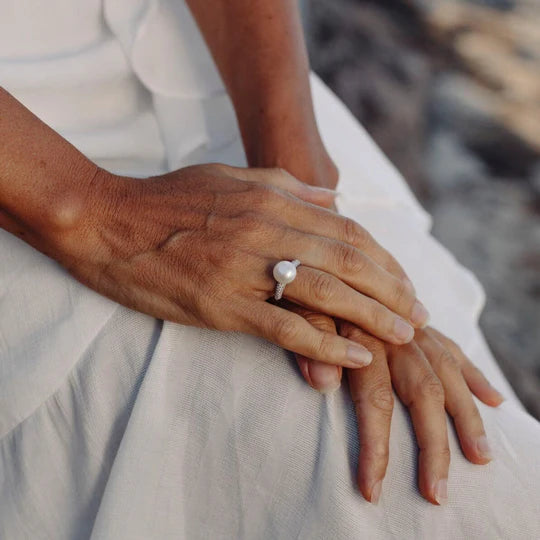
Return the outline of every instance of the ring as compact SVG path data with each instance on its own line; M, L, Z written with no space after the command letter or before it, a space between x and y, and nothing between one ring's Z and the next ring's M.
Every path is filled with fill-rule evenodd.
M296 278L297 272L296 268L300 265L300 261L296 259L292 261L282 260L275 265L273 269L273 276L277 283L276 286L274 296L275 300L281 300L285 286L290 283Z

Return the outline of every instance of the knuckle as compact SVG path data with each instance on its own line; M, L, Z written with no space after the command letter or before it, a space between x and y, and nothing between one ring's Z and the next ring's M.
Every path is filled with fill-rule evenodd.
M340 320L338 324L340 333L343 337L357 341L362 341L365 337L366 333L355 325L345 320Z
M389 457L389 449L388 445L384 441L375 440L367 442L367 441L360 444L360 453L363 457L368 459L370 461L387 461Z
M268 231L269 227L268 223L264 220L262 215L255 211L247 211L241 214L238 230L242 236L246 236L250 237L253 236L259 239L261 235L265 235Z
M437 331L431 329L429 333L434 334L435 339L441 342L455 357L459 357L460 355L465 356L461 348L455 341L443 334Z
M334 296L335 288L334 278L329 274L323 273L319 273L314 279L312 283L311 289L311 294L313 298L319 302L325 303L331 300Z
M344 320L340 325L340 335L346 338L361 344L367 348L374 355L380 354L385 352L385 346L383 342L374 336L366 332L357 326Z
M238 260L238 251L235 249L225 249L220 245L214 245L207 255L207 259L212 268L217 268L221 269L226 268L235 268Z
M273 329L272 333L274 338L278 343L286 345L294 342L297 340L299 333L299 328L287 317L276 317L272 325Z
M368 244L370 237L369 233L355 221L351 218L346 217L343 221L343 238L346 243L359 247L363 247Z
M200 271L204 270L204 264L206 264L206 269L214 275L218 277L233 276L237 275L239 268L246 269L247 260L251 260L251 256L244 251L234 242L223 242L218 240L213 242L208 242L208 252L205 254L204 263L201 260L201 266ZM242 238L243 242L246 239Z
M477 425L483 427L483 422L479 411L473 401L469 404L464 405L457 407L455 411L451 411L451 415L455 423L456 422L462 422L466 420L471 421L471 420Z
M448 338L447 337L446 344L446 345L451 352L452 352L455 357L464 356L465 356L461 348L457 343L452 340Z
M407 306L411 311L415 300L413 296L408 289L405 283L401 280L397 280L397 283L394 284L394 294L395 300L398 305Z
M324 358L333 357L332 351L334 347L334 341L333 337L335 337L330 333L326 332L322 332L317 348L318 353L320 358Z
M394 399L390 384L385 380L378 380L367 393L367 398L370 405L381 413L386 417L391 417L394 406Z
M379 331L391 332L393 317L389 315L389 313L384 307L377 303L373 302L369 309L369 318L374 328Z
M358 250L346 244L342 244L339 248L337 260L339 261L340 269L346 274L355 274L363 272L367 264L367 260L365 256L361 254Z
M442 348L438 353L436 361L438 365L439 365L446 370L449 370L453 372L460 372L460 368L457 361L453 355L446 349Z
M447 441L438 441L432 440L430 441L426 441L423 445L419 446L420 451L427 454L436 459L439 463L441 462L446 465L450 464L451 456L451 452Z
M450 463L451 457L451 453L450 449L448 445L443 445L445 446L441 447L438 453L445 463Z
M359 342L363 342L367 334L363 330L359 328L355 325L344 320L340 325L340 333L343 337Z
M426 373L421 379L415 390L415 395L422 399L429 400L440 404L444 404L445 398L443 386L437 376L432 373Z
M303 313L303 317L313 326L321 330L329 332L335 332L335 324L332 318L325 315L321 313L311 311L307 311Z

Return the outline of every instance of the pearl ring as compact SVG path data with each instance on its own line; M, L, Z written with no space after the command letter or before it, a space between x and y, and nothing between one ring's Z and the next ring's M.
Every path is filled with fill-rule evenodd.
M296 268L300 265L300 261L296 259L292 261L283 260L277 263L273 269L273 276L277 282L274 295L275 300L281 300L285 286L290 283L296 278L297 272Z

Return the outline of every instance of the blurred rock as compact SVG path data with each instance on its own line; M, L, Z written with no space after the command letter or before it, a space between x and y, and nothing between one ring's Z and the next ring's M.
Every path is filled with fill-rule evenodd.
M452 39L463 32L473 31L487 36L491 36L508 44L523 58L539 59L540 54L540 35L538 31L538 25L540 18L537 0L519 0L514 10L508 13L502 13L498 11L463 1L451 0L434 0L422 5L422 9L426 21L434 38L452 47Z
M504 11L510 10L516 7L516 0L472 0L473 3L486 6Z
M474 185L481 185L485 188L490 179L485 164L472 152L467 149L457 135L441 128L432 134L427 144L426 153L426 169L431 182L430 187L430 192L433 197L439 198L446 195L448 190L459 189L464 189Z
M389 2L353 2L345 0L311 0L309 14L311 19L310 54L313 68L331 86L366 127L371 135L409 180L418 194L424 191L426 182L422 160L422 142L425 138L427 120L424 111L430 84L432 67L429 60L412 45L413 41L422 39L422 33L416 10L402 6L398 13L389 16L388 11L381 6Z
M500 94L501 100L525 107L536 107L540 101L540 63L534 59L516 54L515 50L508 42L480 32L470 31L461 34L454 39L453 46L458 57L477 79Z
M473 150L495 171L500 174L527 176L538 159L538 151L516 132L514 120L508 123L506 114L507 104L498 94L478 84L468 77L453 72L449 72L437 78L433 86L430 107L433 123L445 127L458 135L466 146Z
M534 192L539 201L540 199L540 159L535 165L533 168L531 176L531 184Z

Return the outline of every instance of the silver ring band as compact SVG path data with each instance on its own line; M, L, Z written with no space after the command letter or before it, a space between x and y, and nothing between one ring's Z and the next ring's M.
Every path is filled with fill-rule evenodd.
M300 264L299 259L295 259L291 261L282 260L278 262L273 269L273 274L276 284L274 295L274 300L279 300L282 298L285 286L293 281L296 277L296 269Z

